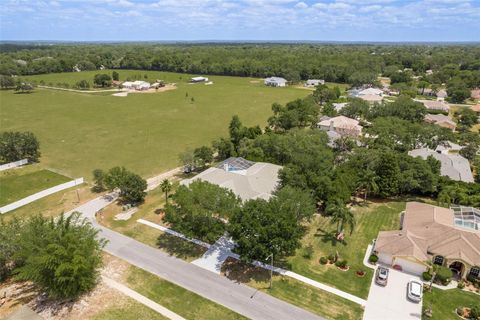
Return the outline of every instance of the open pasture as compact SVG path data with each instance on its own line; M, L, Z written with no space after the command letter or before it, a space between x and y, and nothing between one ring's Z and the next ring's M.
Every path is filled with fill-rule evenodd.
M238 114L245 125L264 125L271 112L271 104L275 102L283 103L306 96L311 92L291 87L283 88L265 87L259 79L221 76L208 76L213 85L188 84L191 75L160 72L118 70L121 79L147 76L147 80L152 82L157 79L176 83L177 89L159 93L144 94L136 93L123 97L113 97L111 92L97 93L79 93L37 88L32 94L16 94L12 91L0 91L0 117L3 130L32 131L40 140L42 156L40 160L42 165L53 168L69 176L91 178L91 171L96 168L106 169L120 165L147 177L179 165L178 154L186 149L208 144L214 139L228 134L227 126L232 116ZM84 79L92 82L95 73L111 73L111 70L88 72L49 74L26 77L30 80L72 84Z

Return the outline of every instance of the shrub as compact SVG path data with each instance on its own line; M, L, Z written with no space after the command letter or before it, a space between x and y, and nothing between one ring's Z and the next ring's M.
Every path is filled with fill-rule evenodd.
M467 276L467 280L472 283L474 284L480 281L474 276L470 274Z
M430 281L432 279L432 275L428 272L423 272L422 275L423 280L428 281Z
M375 264L377 261L378 263L378 256L374 254L372 254L371 256L370 254L369 261L369 262Z
M335 262L336 260L335 255L331 254L329 255L328 256L328 260L332 262Z
M436 280L437 280L444 285L447 285L450 281L453 275L452 271L448 268L443 266L437 266L436 269Z
M464 281L459 281L461 282L458 282L457 288L462 289L466 286L465 285Z
M313 247L314 246L310 245L306 247L303 256L306 259L311 259L313 255L314 251Z
M342 268L346 268L347 266L347 261L345 260L338 260L335 264L337 267Z
M328 261L326 257L321 257L320 259L320 263L323 265L327 264Z

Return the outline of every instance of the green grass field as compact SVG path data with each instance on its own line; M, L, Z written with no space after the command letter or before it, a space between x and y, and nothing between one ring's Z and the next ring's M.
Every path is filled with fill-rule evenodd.
M132 299L130 299L128 303L124 305L112 307L102 311L95 315L92 320L151 320L165 320L169 319L161 315L155 311L139 303Z
M17 169L7 170L0 173L0 206L3 206L28 196L45 189L70 181L71 179L62 175L53 172L48 170L42 169L39 166L35 165L33 166L29 166Z
M146 177L177 166L179 162L178 154L186 149L204 145L221 136L227 136L228 123L234 114L238 114L245 125L264 125L271 112L271 104L275 102L283 103L309 95L310 91L291 87L283 88L265 87L259 79L216 76L208 76L215 84L208 86L201 84L187 84L191 75L159 72L127 71L119 70L122 80L128 76L148 74L148 80L160 79L177 83L178 89L159 93L141 93L131 94L127 97L116 97L108 93L93 94L68 92L38 88L32 94L16 94L12 91L0 91L2 130L32 131L39 139L42 153L41 164L53 168L70 176L86 178L91 181L91 171L96 168L108 169L113 166L122 165ZM98 71L90 72L51 74L32 76L27 78L53 83L64 82L72 84L82 79L91 80Z
M423 298L423 308L432 306L432 317L430 318L423 316L422 319L442 320L445 319L461 319L455 315L455 311L457 307L470 307L474 305L480 306L480 295L455 289L449 290L444 290L433 288L431 293L429 292L425 292Z
M398 229L400 212L405 209L405 202L387 202L383 203L372 203L365 207L355 207L354 212L356 219L356 226L352 234L346 233L345 243L336 241L333 235L336 226L331 224L328 218L319 216L314 218L311 224L309 224L307 233L302 242L302 248L298 250L295 256L289 258L287 262L289 269L293 271L313 279L366 299L369 291L373 271L363 265L363 260L367 247L378 234L379 230L391 230ZM320 257L335 253L339 254L340 259L345 259L351 268L345 272L339 270L333 265L321 265L319 261ZM305 250L308 246L312 246L314 254L310 258L306 258ZM355 273L359 270L367 272L363 278L358 278Z

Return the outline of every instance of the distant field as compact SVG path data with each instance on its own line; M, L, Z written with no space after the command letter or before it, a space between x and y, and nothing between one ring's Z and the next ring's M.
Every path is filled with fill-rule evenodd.
M25 167L25 168L9 170L0 173L0 206L3 206L28 196L45 189L70 181L71 179L48 170L42 170L37 167L32 168L30 167Z
M233 115L238 114L245 125L264 125L271 114L271 104L275 102L284 103L311 94L308 90L297 89L292 87L282 88L265 87L259 79L217 76L208 76L215 84L208 86L201 84L188 84L191 75L148 71L132 71L118 70L121 79L147 74L149 82L157 79L177 83L178 89L160 93L131 94L127 97L114 97L110 93L90 94L67 92L37 88L33 94L15 94L11 91L0 91L2 130L29 130L35 133L40 140L42 153L41 164L53 168L70 176L91 178L91 171L96 168L108 169L113 166L122 165L146 177L178 165L178 154L186 149L201 146L220 136L226 136L228 124ZM101 72L112 73L106 70L102 71L38 75L25 78L54 83L63 82L71 84L83 79L91 82L95 74Z

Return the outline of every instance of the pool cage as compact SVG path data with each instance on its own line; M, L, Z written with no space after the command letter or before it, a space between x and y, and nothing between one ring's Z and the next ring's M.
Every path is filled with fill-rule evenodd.
M451 205L450 207L454 212L454 225L467 229L478 231L480 230L480 210L475 208L471 207L456 205Z

